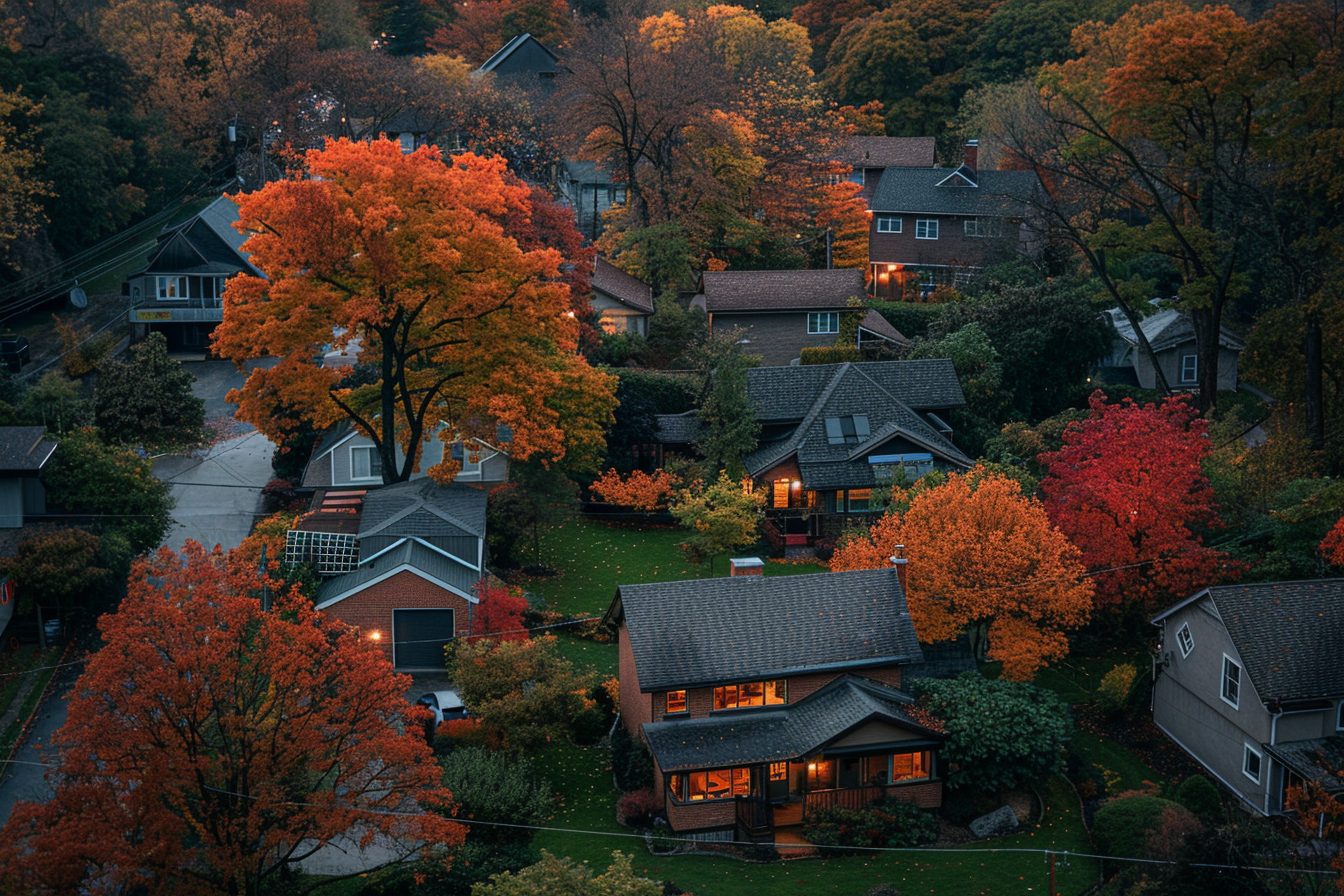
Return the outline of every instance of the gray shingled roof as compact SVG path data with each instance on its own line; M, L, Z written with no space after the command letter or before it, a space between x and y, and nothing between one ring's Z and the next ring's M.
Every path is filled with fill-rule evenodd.
M530 41L534 42L542 49L558 64L559 58L555 53L539 41L533 38L530 33L524 33L514 37L498 50L477 70L482 73L492 72L511 55L526 43Z
M41 426L2 426L0 430L0 473L23 474L36 474L43 468L59 444L54 440L45 438L45 428Z
M316 605L320 607L325 603L362 587L403 567L419 571L468 595L473 595L473 589L482 577L482 573L471 568L414 538L405 538L387 550L362 563L352 572L323 581L318 590Z
M864 297L863 271L856 269L826 270L746 271L706 271L701 276L699 293L703 298L705 310L710 313L741 311L791 311L821 309L830 310L847 308L850 297Z
M1207 590L1262 700L1292 700L1344 696L1344 578L1290 582L1211 587Z
M678 414L665 414L655 415L657 426L656 438L661 444L691 444L699 438L699 431L698 412L693 410Z
M956 405L964 403L950 360L926 362L890 362L824 365L831 377L823 384L810 374L798 378L808 387L822 386L788 438L763 445L743 459L749 473L758 475L795 454L805 489L872 487L875 480L865 456L878 452L889 439L902 438L959 467L969 467L973 461L896 395L910 385L909 372L955 387ZM762 396L771 407L769 416L760 411L761 420L796 419L801 403L788 407L778 399L787 392L788 375L767 374L754 381L751 374L772 370L808 370L801 368L760 368L749 372L749 394L754 400L760 389L775 386ZM858 414L867 416L872 436L860 444L830 444L825 428L826 417L846 417ZM913 371L902 365L927 364ZM930 407L922 401L916 406Z
M744 576L620 586L607 619L626 623L641 689L647 691L776 677L826 669L915 661L923 658L894 568L780 577Z
M951 360L934 359L843 364L770 367L756 368L748 371L748 394L762 422L802 419L842 368L851 366L862 370L866 377L876 383L892 397L911 408L922 410L945 409L964 406L965 400Z
M1172 309L1165 309L1140 320L1139 325L1154 351L1161 351L1185 343L1195 341L1193 324L1189 315ZM1131 345L1137 345L1137 338L1129 321L1118 307L1105 312L1120 338ZM1239 351L1245 347L1242 340L1225 327L1220 327L1219 344L1224 347Z
M364 502L359 533L360 539L374 534L427 537L454 534L453 529L478 537L484 537L486 530L485 516L487 495L484 491L460 484L439 485L428 478L391 485L369 492Z
M1307 780L1320 785L1332 793L1344 792L1344 780L1337 772L1344 767L1344 734L1322 738L1275 744L1264 744L1265 749L1285 765Z
M641 311L653 314L654 308L651 287L646 283L618 268L602 257L597 257L592 278L592 287L614 299Z
M857 136L846 139L836 157L837 161L859 168L918 167L931 168L935 161L935 137L903 137Z
M717 714L707 718L684 721L645 723L642 727L656 761L663 772L669 772L801 759L858 725L877 718L926 735L929 742L941 742L942 736L915 722L903 709L914 700L901 692L862 678L843 676L797 703L776 709L753 709Z
M902 344L906 344L910 341L885 319L880 313L873 309L869 309L860 325L863 330L894 342Z
M976 172L978 187L937 186L957 169L891 168L886 171L870 203L873 211L883 213L934 214L973 216L1025 217L1029 210L1028 202L1039 184L1037 176L1032 171L1005 171L983 170Z

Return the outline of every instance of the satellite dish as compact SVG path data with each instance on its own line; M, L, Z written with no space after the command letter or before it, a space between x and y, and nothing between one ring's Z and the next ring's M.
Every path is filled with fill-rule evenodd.
M71 303L75 308L82 309L87 307L88 303L88 299L84 290L80 287L76 286L72 290L69 297Z

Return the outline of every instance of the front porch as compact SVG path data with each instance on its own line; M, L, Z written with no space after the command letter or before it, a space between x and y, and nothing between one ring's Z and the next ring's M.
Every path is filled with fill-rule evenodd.
M895 783L821 789L790 795L782 801L774 802L761 797L735 796L735 840L761 843L784 842L808 845L802 830L804 825L822 811L833 808L856 810L864 808L886 796L913 802L922 808L936 808L941 805L941 783L932 777Z

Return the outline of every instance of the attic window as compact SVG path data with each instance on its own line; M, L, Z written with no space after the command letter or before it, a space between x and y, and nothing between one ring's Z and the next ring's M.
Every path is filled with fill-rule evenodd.
M867 415L852 415L843 417L825 417L825 425L828 443L832 445L859 444L870 437L870 429Z
M1183 658L1189 656L1194 646L1193 637L1187 622L1181 626L1177 633L1177 639Z

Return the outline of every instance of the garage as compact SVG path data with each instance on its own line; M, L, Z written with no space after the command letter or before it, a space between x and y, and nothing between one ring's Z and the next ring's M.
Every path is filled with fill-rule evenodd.
M455 613L453 609L437 608L433 609L397 609L392 611L393 623L393 658L396 671L444 670L445 666L444 648L453 639L455 631Z

